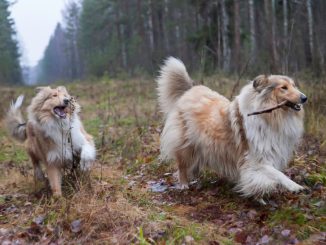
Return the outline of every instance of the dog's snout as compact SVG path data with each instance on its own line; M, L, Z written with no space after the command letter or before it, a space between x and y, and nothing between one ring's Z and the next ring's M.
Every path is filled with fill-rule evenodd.
M69 99L64 99L63 101L65 105L68 105L69 103Z
M306 98L308 97L303 94L302 95L301 93L300 98L302 104L306 102L308 98Z

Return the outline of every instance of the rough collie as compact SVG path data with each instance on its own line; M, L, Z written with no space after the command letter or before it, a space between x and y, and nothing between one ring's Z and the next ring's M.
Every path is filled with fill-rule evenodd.
M27 110L28 114L28 119L26 123L22 116L20 108L24 99L23 95L19 96L12 104L7 115L7 126L12 137L22 142L26 142L26 147L34 168L34 177L39 180L44 180L44 175L40 163L45 165L47 174L53 195L58 196L62 195L61 187L62 169L72 166L74 159L80 159L80 166L82 170L88 170L95 159L96 153L93 139L84 129L78 115L80 111L80 107L76 101L69 95L65 87L61 86L54 89L47 87L41 87L37 89L37 94L33 99Z
M261 197L276 190L280 187L293 192L300 191L303 187L294 182L281 172L286 167L293 154L294 150L303 133L303 113L302 105L308 98L299 91L292 79L286 76L276 75L265 76L261 75L242 88L240 94L232 101L205 86L195 86L184 65L180 60L170 57L161 68L160 75L157 80L159 101L160 106L165 115L165 125L161 137L161 156L165 159L173 159L177 161L179 181L181 188L188 188L189 181L202 169L212 169L219 175L228 179L236 184L236 190L246 197L253 196L262 201ZM282 107L269 113L251 116L247 116L252 112L274 106L280 103L284 103Z

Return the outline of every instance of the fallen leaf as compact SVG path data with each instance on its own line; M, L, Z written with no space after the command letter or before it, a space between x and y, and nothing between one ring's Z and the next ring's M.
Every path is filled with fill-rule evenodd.
M195 240L193 240L195 239L191 236L188 235L184 237L184 240L185 244L193 244Z
M269 243L270 239L268 235L264 235L261 239L260 243L263 244L265 244Z
M287 237L290 235L290 230L286 229L281 231L282 236Z
M247 215L250 220L254 220L256 218L257 214L258 213L254 210L249 210L249 213L248 211Z
M45 217L41 215L37 217L33 220L37 225L42 225L44 221Z
M71 231L74 233L79 233L82 229L82 224L81 220L77 219L79 220L74 220L71 224Z
M246 243L246 242L248 235L246 232L242 231L236 233L234 238L236 242L243 244Z
M168 188L169 187L162 182L156 182L152 184L150 184L150 188L152 192L165 192Z

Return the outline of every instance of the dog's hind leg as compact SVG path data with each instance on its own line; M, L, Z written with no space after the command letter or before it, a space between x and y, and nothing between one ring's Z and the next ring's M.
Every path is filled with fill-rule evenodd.
M191 147L187 147L187 148L180 150L179 149L176 153L176 158L178 169L178 175L179 179L180 189L188 189L189 187L189 181L193 174L189 172L193 171L192 170L193 161L192 156L192 149Z
M184 159L179 155L177 155L178 174L179 183L180 185L180 189L188 189L189 187L189 183L188 176L187 171L188 173L187 167L187 163L186 165L185 159Z
M40 160L31 152L29 152L30 157L33 165L34 171L34 179L37 181L45 181L45 177L40 164Z
M60 170L58 167L49 165L48 167L47 165L47 172L51 189L53 194L53 196L61 196L62 194L61 187L61 183L62 175Z

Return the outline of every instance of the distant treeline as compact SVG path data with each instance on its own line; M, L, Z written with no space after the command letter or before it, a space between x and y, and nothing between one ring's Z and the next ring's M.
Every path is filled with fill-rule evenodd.
M81 0L70 0L65 7L62 24L58 25L44 53L44 57L33 71L29 80L49 83L58 80L70 81L94 76L100 77L107 73L111 77L121 75L154 74L164 58L171 55L180 58L194 71L204 73L221 71L240 74L283 73L310 72L317 76L325 74L326 42L326 0L320 0Z
M19 54L18 47L14 25L14 23L10 16L9 7L9 3L5 0L0 0L0 84L19 84L22 82L22 78L21 69L19 63L19 59L20 55Z

